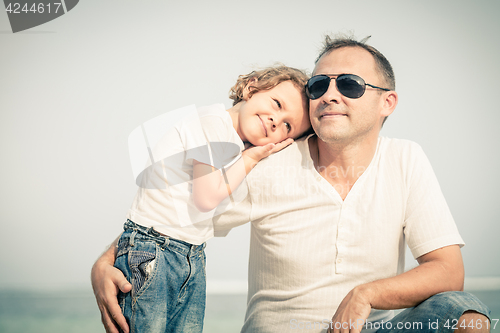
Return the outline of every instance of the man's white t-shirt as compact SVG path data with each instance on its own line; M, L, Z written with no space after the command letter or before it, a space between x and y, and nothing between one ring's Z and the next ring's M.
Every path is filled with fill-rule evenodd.
M227 214L217 217L216 232L221 234L247 220L252 221L250 250L248 304L245 321L242 332L323 332L343 299L349 291L358 285L403 273L406 243L415 258L444 246L463 243L430 164L420 146L410 141L380 137L376 152L370 164L353 186L346 198L342 200L338 192L315 169L309 152L308 139L298 140L284 150L261 161L247 176L249 198ZM372 310L368 321L386 320L392 317L392 311ZM338 172L352 172L356 170L338 170Z
M156 231L174 238L198 245L203 243L214 235L213 218L230 205L230 196L220 204L218 208L206 213L200 212L193 203L191 192L193 176L193 159L220 169L228 164L238 156L244 148L243 143L234 128L229 114L222 103L195 109L170 128L166 133L151 150L149 165L140 176L140 185L130 210L127 214L127 218L138 224L148 227L153 227ZM244 184L240 192L246 194L246 190Z

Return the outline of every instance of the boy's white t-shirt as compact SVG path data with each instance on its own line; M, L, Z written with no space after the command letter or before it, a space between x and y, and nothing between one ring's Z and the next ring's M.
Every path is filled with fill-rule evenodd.
M189 243L199 245L214 236L213 217L230 208L233 197L228 197L215 209L209 212L203 213L198 210L192 201L193 160L213 166L219 170L240 155L245 146L233 126L232 119L222 103L209 106L197 108L196 112L188 114L171 128L166 133L151 150L147 168L141 174L138 181L139 188L126 218L140 225L153 228L158 232ZM246 195L246 191L238 190L243 199ZM245 187L244 181L240 187Z

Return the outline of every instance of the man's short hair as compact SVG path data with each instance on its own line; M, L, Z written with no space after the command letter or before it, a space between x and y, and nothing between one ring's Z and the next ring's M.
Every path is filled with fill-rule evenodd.
M316 65L322 56L329 53L334 50L345 47L359 47L364 49L372 55L377 65L377 69L382 79L382 87L387 88L391 90L395 90L395 76L391 65L385 56L376 49L365 42L372 36L367 37L358 42L353 36L339 35L334 36L333 38L326 34L323 47L320 52L315 62Z

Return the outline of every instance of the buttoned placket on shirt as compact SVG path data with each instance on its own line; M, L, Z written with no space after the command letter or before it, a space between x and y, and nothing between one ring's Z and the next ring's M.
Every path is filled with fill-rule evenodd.
M347 250L345 245L350 237L355 237L355 235L349 235L349 229L347 220L353 209L356 209L356 205L350 204L356 201L356 198L359 194L365 180L373 168L374 160L380 145L380 139L379 139L373 159L360 177L356 181L350 190L345 199L342 199L340 195L332 184L329 183L326 179L321 176L315 167L311 168L313 176L318 184L331 198L334 202L340 205L339 215L337 219L337 238L334 243L336 247L336 257L334 260L335 274L341 274L344 272L346 264L348 264L345 259L345 254ZM309 150L309 157L311 153Z

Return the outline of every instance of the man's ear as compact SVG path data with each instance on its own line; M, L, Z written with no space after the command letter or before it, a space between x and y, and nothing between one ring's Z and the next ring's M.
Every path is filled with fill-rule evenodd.
M398 101L398 94L394 91L388 91L390 92L383 93L382 101L382 107L380 115L383 117L385 117L389 116L393 112L397 105Z
M256 84L258 80L256 77L252 77L254 78L251 78L245 87L243 91L243 100L248 100L250 95L251 87L255 87L255 83Z

